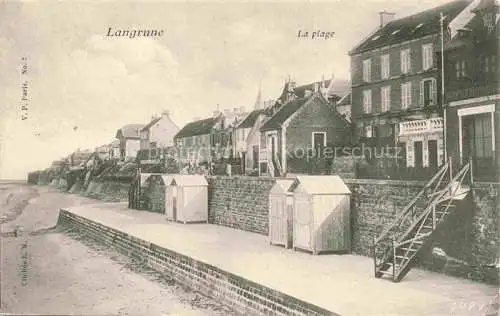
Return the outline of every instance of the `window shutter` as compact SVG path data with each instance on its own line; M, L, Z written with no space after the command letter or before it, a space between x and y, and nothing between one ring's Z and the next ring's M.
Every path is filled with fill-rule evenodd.
M422 106L426 105L424 103L424 81L422 81L424 80L420 81L420 99L419 104Z
M432 105L436 105L438 100L437 99L437 87L436 80L434 79L432 79L432 99L431 103Z

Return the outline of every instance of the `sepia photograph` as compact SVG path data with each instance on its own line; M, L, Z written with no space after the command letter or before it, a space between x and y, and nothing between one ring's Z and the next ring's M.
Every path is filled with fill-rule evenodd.
M68 1L4 0L0 2L0 315L109 315L144 316L260 315L405 316L500 316L500 311L500 147L500 0L218 0L84 0Z

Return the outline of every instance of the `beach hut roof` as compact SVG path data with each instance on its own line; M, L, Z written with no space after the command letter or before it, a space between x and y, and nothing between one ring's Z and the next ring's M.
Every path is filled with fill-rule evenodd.
M183 186L208 186L208 183L203 175L177 175L173 177L172 185Z
M293 186L296 181L295 179L277 179L271 190L271 193L282 193L291 192L291 190Z
M351 192L347 186L339 176L296 176L299 183L297 190L310 194L351 194Z

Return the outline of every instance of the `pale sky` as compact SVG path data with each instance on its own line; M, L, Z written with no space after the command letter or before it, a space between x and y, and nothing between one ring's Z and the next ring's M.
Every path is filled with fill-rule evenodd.
M349 78L350 60L347 51L377 27L379 22L378 12L384 10L395 12L400 17L448 2L443 0L333 0L326 2L309 1L233 2L112 2L9 2L0 4L0 179L25 179L28 171L48 168L52 160L62 158L78 148L87 149L111 142L118 128L129 123L147 123L153 114L169 109L174 121L181 127L195 117L209 117L219 104L221 109L239 107L252 109L261 80L263 99L272 99L279 95L285 79L291 76L299 85L331 77L332 72L338 78ZM105 38L109 27L116 29L164 29L164 36L160 38ZM298 30L336 32L332 39L298 39ZM28 119L21 120L21 82L28 81ZM20 67L23 56L27 58L28 74L21 76Z

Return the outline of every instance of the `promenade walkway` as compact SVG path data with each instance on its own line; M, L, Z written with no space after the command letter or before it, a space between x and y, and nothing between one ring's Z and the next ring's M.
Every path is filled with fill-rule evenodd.
M492 286L418 269L412 270L402 282L396 283L383 279L376 279L373 275L373 262L371 258L354 255L322 255L316 256L269 245L266 236L208 224L184 224L168 222L162 214L127 209L127 205L123 203L110 203L103 205L86 205L72 208L67 210L73 213L112 228L118 229L136 237L193 258L312 304L342 315L474 315L486 315L487 310L491 310L488 304L498 293L498 288Z

